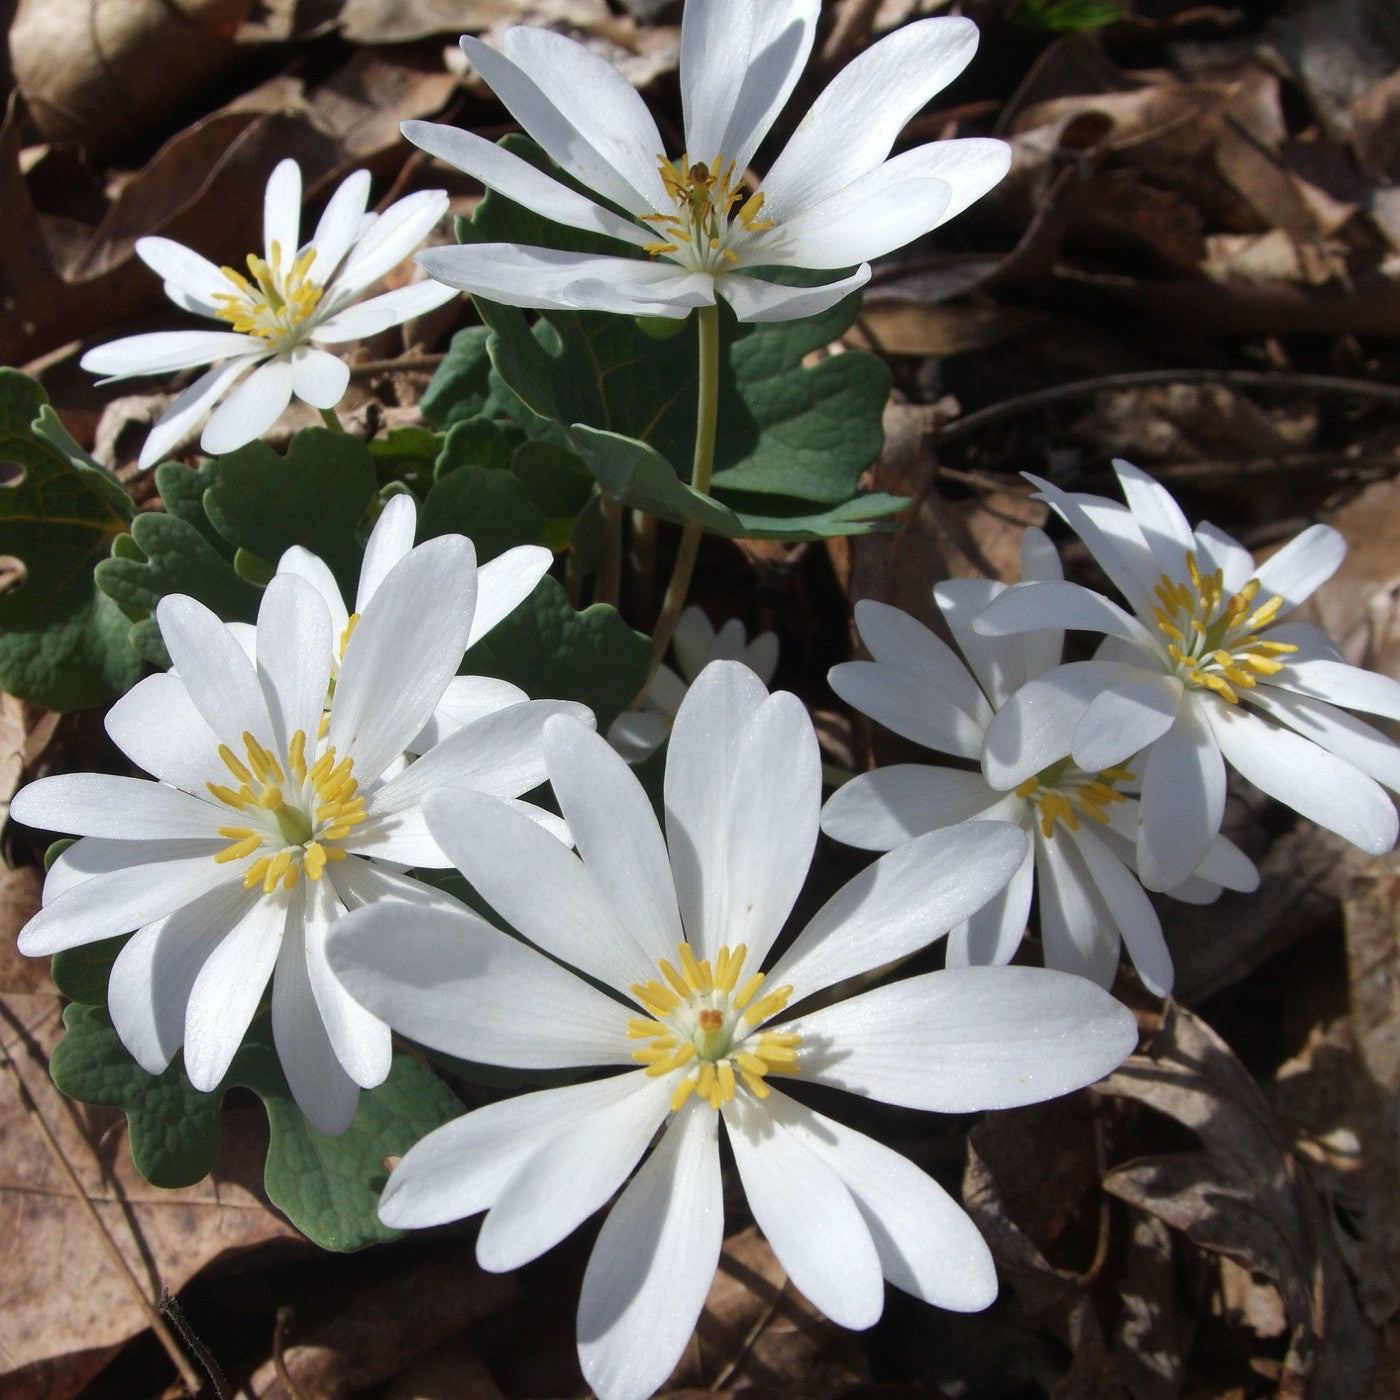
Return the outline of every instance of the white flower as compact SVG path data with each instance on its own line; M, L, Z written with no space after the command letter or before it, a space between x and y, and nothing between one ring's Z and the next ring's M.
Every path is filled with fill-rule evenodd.
M507 151L465 131L419 121L404 124L409 139L518 203L554 221L618 240L647 255L643 259L492 243L427 251L418 259L435 279L509 305L677 317L722 295L741 321L781 320L815 314L869 279L868 260L892 251L957 214L1001 179L1009 166L1009 146L980 138L930 143L888 158L907 121L966 66L977 44L976 26L966 18L944 17L915 22L880 41L848 65L821 94L755 192L742 184L748 167L798 80L813 43L820 0L688 0L683 18L680 63L686 150L671 160L646 105L617 70L582 45L543 28L517 27L507 31L502 54L467 36L461 41L468 58L529 135L565 172L622 214L561 184ZM783 287L752 273L765 265L835 271L858 264L855 273L815 289Z
M626 1185L603 1225L584 1277L577 1329L583 1373L602 1400L639 1400L665 1382L691 1334L713 1276L724 1232L718 1135L722 1118L748 1202L793 1283L837 1323L863 1329L880 1316L885 1279L929 1302L963 1311L987 1306L997 1289L990 1253L959 1206L908 1160L777 1090L773 1080L787 1075L912 1107L957 1112L1038 1101L1089 1083L1121 1061L1136 1041L1132 1017L1091 982L1042 969L971 968L914 977L802 1014L811 995L911 954L972 912L1001 886L1025 854L1025 836L1005 824L982 823L930 834L883 858L835 895L764 974L760 973L803 884L816 839L821 770L813 726L794 695L768 693L744 665L715 661L689 690L670 739L665 785L666 837L631 769L603 740L564 718L545 725L546 769L582 858L489 798L460 791L428 799L430 827L482 896L542 953L470 915L384 904L352 914L331 939L331 964L354 996L413 1039L474 1060L521 1068L606 1067L623 1072L492 1104L441 1128L412 1149L392 1174L379 1211L394 1226L428 1226L487 1210L476 1251L484 1268L509 1270L551 1248Z
M273 170L264 197L264 253L247 257L248 275L212 264L196 252L164 237L144 237L135 242L136 254L164 280L166 294L183 309L227 323L227 330L155 332L120 339L89 351L80 362L84 369L108 376L103 384L144 374L165 374L208 364L214 367L179 395L152 428L138 462L148 468L179 443L226 393L229 398L209 417L200 446L211 455L229 452L260 437L279 417L293 394L321 411L333 408L344 395L350 372L343 359L315 345L341 343L373 335L443 304L452 293L424 280L355 304L364 290L402 261L445 213L449 204L444 191L423 191L397 201L380 215L366 212L371 180L368 171L353 172L332 195L309 243L300 243L302 175L295 160L285 159ZM229 394L236 380L255 366L261 366Z
M278 564L277 575L292 574L304 579L316 589L329 611L334 644L331 654L331 689L337 680L344 644L370 599L396 563L412 550L417 526L417 509L411 496L396 493L385 504L367 542L359 576L354 613L348 612L334 575L322 559L299 545L286 550ZM468 650L530 595L550 566L552 556L548 548L522 544L477 567L476 600L467 641ZM449 682L426 726L406 746L410 753L422 753L449 734L491 712L529 699L525 691L506 681L482 676L456 675ZM256 661L255 627L235 622L230 625L252 658ZM546 825L560 825L547 813L531 808Z
M447 535L414 548L383 577L347 641L329 713L325 711L335 636L326 603L304 579L282 574L267 587L258 618L255 666L229 627L196 600L175 594L160 602L156 615L175 670L142 680L110 710L106 726L117 746L158 781L78 773L41 779L17 794L11 813L26 824L83 836L57 859L46 880L43 907L19 935L21 952L41 956L137 929L115 960L109 988L109 1010L122 1041L147 1072L161 1073L182 1045L188 1079L203 1092L220 1083L272 978L271 1022L279 1057L298 1105L321 1131L342 1132L353 1116L359 1088L381 1083L390 1066L389 1028L350 999L331 976L324 957L327 932L348 909L389 896L433 907L455 902L399 872L406 867L449 864L424 824L419 801L437 786L467 787L510 800L544 780L540 727L551 714L589 715L582 707L554 702L520 703L484 716L403 768L403 749L423 728L457 668L472 624L478 582L471 541Z
M1062 581L1028 583L1005 591L974 623L984 635L1042 628L1083 628L1108 634L1094 660L1061 667L1031 681L1001 709L988 730L983 768L993 787L1012 787L1067 754L1086 771L1111 767L1144 749L1137 866L1147 888L1169 890L1195 871L1220 827L1226 791L1225 760L1266 793L1374 855L1391 849L1397 837L1397 814L1381 785L1400 791L1400 747L1339 706L1400 719L1400 683L1346 664L1322 629L1286 618L1334 572L1346 552L1343 538L1327 525L1312 525L1257 568L1245 547L1209 523L1192 529L1166 489L1129 463L1114 462L1128 506L1098 496L1067 493L1031 476L1041 495L1076 531L1133 609L1132 614L1088 588Z
M902 763L859 775L832 795L822 812L822 829L835 838L866 849L889 850L926 832L969 820L1001 820L1019 824L1031 839L1031 850L1008 886L949 935L947 965L1006 963L1020 945L1036 881L1045 964L1111 986L1117 969L1121 940L1148 990L1163 996L1172 988L1173 966L1156 913L1133 871L1140 804L1122 790L1135 780L1126 767L1084 772L1066 757L1010 788L992 786L980 772ZM1053 631L990 639L971 630L971 620L1007 587L989 579L942 581L932 592L968 665L922 624L896 608L869 600L855 604L856 623L873 660L842 663L830 671L830 686L840 697L898 734L939 752L981 762L986 731L1016 689L1059 664L1063 633ZM1209 902L1225 888L1254 890L1259 876L1251 862L1228 839L1217 837L1192 877L1168 893L1191 902ZM1022 579L1060 579L1059 557L1044 532L1028 528L1022 542Z
M670 732L689 686L712 659L741 661L767 685L771 682L778 662L778 641L775 633L763 632L749 642L741 619L728 619L717 632L702 608L691 604L679 616L672 643L679 673L663 663L659 664L635 707L621 714L608 731L608 742L631 763L639 763L656 750Z

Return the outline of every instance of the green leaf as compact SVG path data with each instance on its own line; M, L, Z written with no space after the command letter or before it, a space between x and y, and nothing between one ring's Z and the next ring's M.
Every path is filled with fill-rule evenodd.
M365 445L352 435L311 427L296 434L284 459L263 442L254 442L218 459L212 484L205 495L204 509L214 527L230 542L261 557L275 567L284 550L298 544L319 556L331 569L343 589L353 591L362 554L354 533L377 487L373 459Z
M89 944L64 950L54 955L51 964L51 976L60 993L71 1001L91 1006L105 1006L111 969L116 957L131 935L123 934Z
M592 708L602 733L646 683L651 667L650 639L630 629L615 608L598 603L576 613L562 587L551 576L545 576L530 597L467 652L463 672L502 678L522 687L531 697L576 700Z
M135 507L122 488L77 447L49 408L40 385L15 370L0 368L0 461L21 469L18 478L0 483L0 555L16 556L25 566L24 581L0 598L0 688L47 708L65 711L98 705L128 690L142 674L142 662L128 641L128 621L119 608L94 585L93 570L127 529Z
M485 327L473 326L457 332L450 343L448 352L423 395L419 407L425 421L435 428L443 431L454 423L483 415L491 394L491 361L486 347L490 333Z
M158 1077L141 1070L121 1044L104 1007L74 1004L64 1013L67 1032L53 1052L51 1072L58 1089L81 1102L119 1107L127 1116L132 1159L143 1176L162 1188L190 1185L208 1175L219 1149L221 1099L232 1087L247 1087L263 1100L269 1119L270 1139L264 1179L269 1198L311 1240L327 1250L347 1251L398 1237L377 1219L377 1202L387 1177L384 1158L400 1155L429 1132L462 1112L462 1105L440 1079L410 1054L396 1053L388 1080L376 1089L361 1092L356 1117L343 1135L330 1138L311 1127L293 1101L278 1063L267 1015L259 1015L219 1088L202 1094L189 1085L179 1058Z
M418 535L420 541L455 532L471 537L479 562L484 562L519 544L538 544L545 535L545 516L531 501L521 481L508 470L463 465L437 481L426 496L419 516Z
M1025 0L1015 16L1025 27L1056 33L1077 32L1107 27L1123 17L1123 7L1109 0Z

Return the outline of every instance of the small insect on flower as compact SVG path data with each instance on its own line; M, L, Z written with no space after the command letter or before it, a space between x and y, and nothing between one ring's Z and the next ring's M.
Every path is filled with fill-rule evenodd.
M226 453L260 437L284 411L293 394L319 410L331 410L345 394L350 370L341 357L316 347L369 337L442 305L453 291L425 280L361 301L363 292L413 251L448 209L445 191L410 194L378 215L367 212L371 175L355 171L334 192L309 243L300 243L302 181L298 163L287 158L273 170L264 198L264 250L246 258L246 271L216 266L189 248L160 236L140 238L135 253L164 280L166 295L184 309L223 323L228 329L147 333L121 339L86 352L81 367L107 376L103 384L145 374L166 374L203 365L214 366L172 402L147 437L138 464L148 468L180 443L222 398L203 430L201 445L210 454Z
M968 1216L935 1182L903 1157L781 1091L779 1083L806 1081L910 1107L956 1112L1040 1101L1093 1081L1118 1064L1137 1042L1133 1016L1088 980L1037 968L966 968L905 978L811 1010L811 997L908 956L978 909L1001 888L1026 854L1025 834L1006 823L980 822L929 834L882 858L832 897L780 957L769 957L802 886L815 847L821 779L816 736L802 704L735 661L714 661L689 689L675 721L665 775L665 836L636 776L602 738L563 717L544 726L547 773L580 855L497 802L466 792L436 795L425 804L429 827L483 898L528 941L510 937L470 914L384 903L352 913L330 939L331 964L354 998L408 1037L462 1058L516 1068L594 1067L612 1074L495 1103L444 1126L411 1149L389 1179L379 1213L393 1227L426 1227L486 1210L476 1254L486 1269L513 1269L554 1246L622 1188L603 1225L583 1280L577 1341L584 1375L602 1400L641 1400L665 1382L691 1335L714 1274L724 1231L719 1142L722 1122L750 1208L795 1286L839 1324L869 1328L882 1313L885 1279L926 1301L961 1311L987 1307L997 1291L991 1255Z
M429 250L418 259L437 281L514 306L676 317L723 296L741 321L786 320L817 314L869 280L869 262L950 220L999 181L1009 167L1010 147L984 137L928 143L889 157L905 123L968 64L978 43L976 26L962 16L919 20L880 40L848 65L818 98L758 187L749 182L748 167L798 81L814 39L820 0L687 0L682 23L680 66L685 152L669 157L647 107L620 72L587 48L545 28L512 27L499 52L468 36L460 42L470 61L524 129L569 176L612 206L608 208L472 133L417 120L404 125L409 139L536 214L631 246L633 257L493 243ZM830 273L832 279L816 287L783 285L764 276L774 266Z

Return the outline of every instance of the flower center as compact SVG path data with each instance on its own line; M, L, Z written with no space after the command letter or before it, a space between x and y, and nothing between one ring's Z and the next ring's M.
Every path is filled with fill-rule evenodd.
M756 1031L756 1027L784 1009L794 989L786 985L760 994L765 975L755 972L740 985L739 978L747 953L746 945L720 948L714 963L698 960L687 942L677 946L679 968L664 958L657 963L661 977L632 985L631 991L651 1017L629 1019L628 1036L648 1043L633 1052L633 1059L647 1066L646 1075L657 1078L689 1064L694 1067L677 1085L670 1106L677 1111L693 1093L716 1110L733 1097L739 1082L757 1099L766 1098L770 1091L764 1079L769 1073L796 1074L800 1036L794 1033Z
M215 799L246 817L245 824L221 827L218 832L232 843L213 857L220 865L257 856L244 872L244 886L250 889L260 884L267 895L280 885L290 891L304 872L310 879L319 880L328 862L342 862L347 854L337 843L365 818L365 800L353 775L353 761L347 757L337 762L333 746L308 766L305 757L306 734L299 729L292 737L282 763L248 731L243 734L246 763L226 745L219 745L219 756L239 785L206 784Z
M1136 775L1121 766L1106 769L1096 774L1088 774L1079 769L1066 757L1016 787L1015 794L1030 803L1037 811L1042 835L1048 839L1054 837L1057 823L1062 823L1069 831L1078 831L1080 813L1104 825L1110 824L1105 808L1109 805L1126 801L1125 795L1116 790L1115 784L1133 782Z
M281 247L275 240L271 246L271 262L250 253L246 259L252 281L227 265L220 270L236 290L212 297L218 307L216 315L230 323L234 331L253 335L274 343L295 335L296 328L311 316L322 296L323 288L310 280L309 272L317 253L312 247L293 258L284 273Z
M740 172L736 172L735 162L719 155L711 165L701 161L691 164L687 155L674 162L659 154L657 169L674 206L674 212L658 212L641 216L655 225L662 238L644 248L651 256L671 256L694 270L715 273L739 262L739 256L730 245L743 233L757 233L773 228L773 223L759 218L765 196L759 191L744 197ZM738 230L734 229L730 214L738 203Z
M1275 658L1297 651L1295 645L1261 640L1256 632L1274 622L1284 602L1277 594L1256 608L1254 604L1261 587L1259 579L1253 578L1238 592L1228 598L1224 595L1223 572L1220 568L1207 575L1200 571L1193 551L1185 553L1189 584L1163 574L1154 590L1159 605L1153 610L1158 628L1168 639L1167 651L1182 676L1194 685L1212 690L1230 704L1238 703L1238 690L1254 688L1258 677L1275 675L1286 663Z

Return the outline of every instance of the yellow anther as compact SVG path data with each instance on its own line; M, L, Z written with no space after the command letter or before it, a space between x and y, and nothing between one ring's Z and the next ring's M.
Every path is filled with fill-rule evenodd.
M245 887L251 888L261 883L271 864L271 858L265 856L254 862L245 873L243 882Z
M288 763L292 773L298 783L303 783L307 775L307 767L305 759L305 752L306 736L304 731L298 729L291 738L288 749Z
M717 1064L716 1071L718 1095L720 1102L726 1102L733 1098L735 1089L735 1073L733 1067L726 1061Z
M754 1025L777 1014L785 1008L792 993L792 986L783 986L768 992L745 1010L741 1019L745 1024Z
M292 866L292 860L291 853L285 849L278 852L272 857L263 879L263 892L270 895Z
M755 972L732 997L732 1005L737 1009L744 1009L756 994L764 981L764 974Z
M227 745L221 743L218 747L218 754L221 759L235 777L243 784L251 784L253 776L246 766L241 762Z
M685 999L690 995L691 989L676 968L668 960L662 959L658 962L659 969L679 997Z
M246 805L244 796L221 784L207 783L206 788L217 800L233 808L242 809Z
M742 1081L748 1089L757 1099L762 1100L768 1098L771 1092L769 1087L762 1078L742 1066L739 1071Z
M346 625L341 634L338 646L338 654L342 660L350 640L353 635L360 620L360 615L358 612L350 615Z
M308 877L314 880L319 880L323 874L327 860L325 848L318 842L311 842L305 848L303 859L303 867Z
M693 1075L680 1081L673 1093L670 1103L670 1107L673 1113L679 1110L696 1088L696 1080Z
M655 1019L633 1018L628 1021L628 1038L649 1038L669 1034L668 1028L660 1021Z
M244 858L257 850L262 844L262 838L253 832L236 841L231 845L216 853L214 857L216 863L223 864ZM225 830L220 834L228 834Z

